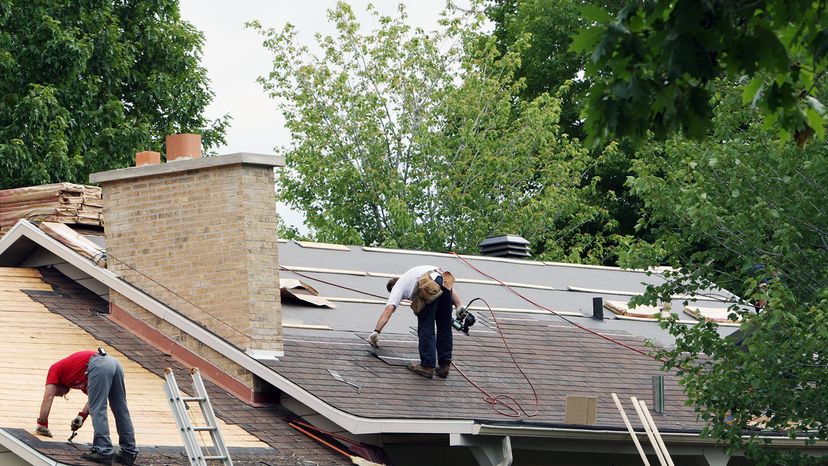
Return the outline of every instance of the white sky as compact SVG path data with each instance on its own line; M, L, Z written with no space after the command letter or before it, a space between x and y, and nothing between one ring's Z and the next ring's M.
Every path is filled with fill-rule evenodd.
M214 102L207 108L207 117L213 119L226 113L232 116L231 126L226 134L227 144L216 149L217 154L240 152L273 153L275 148L289 145L290 138L275 102L266 96L256 79L270 71L273 57L262 47L260 35L245 28L244 23L254 19L259 20L265 28L273 27L280 29L288 22L296 26L301 43L311 46L315 44L313 37L317 32L326 35L336 32L327 20L326 10L335 6L335 0L180 0L181 16L204 33L206 39L202 64L207 70L215 96ZM398 4L403 3L407 8L409 24L428 30L437 29L439 14L446 4L446 0L373 0L373 4L381 14L394 15ZM354 0L349 2L364 28L369 31L378 27L366 10L367 0ZM300 226L303 216L280 205L279 212L285 223ZM466 7L468 0L455 2Z

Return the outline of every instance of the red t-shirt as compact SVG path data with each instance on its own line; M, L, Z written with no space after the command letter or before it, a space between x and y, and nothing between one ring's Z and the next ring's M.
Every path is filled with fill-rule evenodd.
M85 350L70 355L58 361L51 366L47 374L46 385L53 384L63 385L73 389L79 389L86 393L87 381L87 375L86 375L88 363L91 357L96 354L96 351L90 350Z

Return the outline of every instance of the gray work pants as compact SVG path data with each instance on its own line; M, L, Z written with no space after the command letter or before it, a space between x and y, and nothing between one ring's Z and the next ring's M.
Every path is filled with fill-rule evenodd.
M133 427L127 405L124 381L124 373L121 364L111 356L103 356L95 354L89 361L87 369L87 387L89 410L93 423L94 433L92 449L104 455L110 455L114 453L110 435L107 414L107 400L114 416L121 450L128 453L137 453Z

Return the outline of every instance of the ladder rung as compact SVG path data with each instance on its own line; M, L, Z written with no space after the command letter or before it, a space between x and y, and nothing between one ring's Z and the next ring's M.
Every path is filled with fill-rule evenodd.
M199 466L208 461L221 461L224 466L233 466L229 452L218 427L216 418L200 375L196 368L190 371L193 382L193 388L197 396L181 396L172 369L165 369L166 379L165 391L187 452L191 466ZM191 408L187 403L198 402L199 408L203 417L204 424L199 426L193 426L186 414ZM213 443L212 447L205 445L201 445L194 432L210 432ZM214 456L206 456L206 448L213 448Z

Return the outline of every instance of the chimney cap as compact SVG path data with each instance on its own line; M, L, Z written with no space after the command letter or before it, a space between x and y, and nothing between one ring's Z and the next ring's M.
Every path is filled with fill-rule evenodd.
M149 165L112 170L90 174L90 183L102 183L120 181L135 178L162 175L182 171L195 170L233 164L263 165L273 167L281 167L285 166L284 157L270 154L242 153L224 155L185 160L170 164Z

